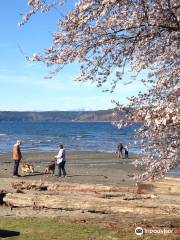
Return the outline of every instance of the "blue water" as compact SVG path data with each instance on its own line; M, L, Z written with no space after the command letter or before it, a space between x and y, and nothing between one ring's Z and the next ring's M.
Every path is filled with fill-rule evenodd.
M91 151L114 152L118 143L130 144L129 151L135 153L140 153L140 148L134 144L134 130L139 128L141 125L135 124L131 127L119 129L114 126L109 122L63 122L59 123L35 122L28 123L12 122L10 123L0 123L0 154L11 152L13 144L16 142L16 139L21 139L23 143L21 147L22 151L57 151L59 143L65 144L65 148L70 151L72 150L79 151ZM173 173L180 174L180 168L179 166L169 172Z
M138 147L134 145L134 130L140 126L136 124L131 127L127 128L119 129L114 126L109 122L65 122L58 123L36 122L29 122L23 123L17 122L13 122L9 123L0 123L0 154L12 151L12 145L15 143L16 139L21 139L23 143L22 146L22 150L26 151L30 151L34 150L39 151L46 151L57 150L59 143L64 143L67 150L71 150L84 151L100 151L111 152L115 150L117 143L121 142L124 144L131 144L130 149L131 152L138 153L139 151Z

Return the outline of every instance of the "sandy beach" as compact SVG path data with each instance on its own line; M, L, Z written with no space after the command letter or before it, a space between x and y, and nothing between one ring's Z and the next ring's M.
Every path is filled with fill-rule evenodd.
M179 191L180 183L178 175L168 174L166 179L153 183L145 183L146 187L142 191L138 191L136 184L128 175L136 171L132 163L138 156L131 154L129 159L117 159L115 153L89 152L81 152L68 152L66 168L67 172L67 177L63 178L59 178L44 173L45 168L53 159L56 152L41 152L23 153L24 161L33 165L35 170L34 174L22 174L19 168L19 173L23 176L18 178L12 178L13 161L10 154L3 155L0 159L0 179L1 201L3 203L0 207L0 216L9 218L13 217L20 218L56 219L58 221L69 223L79 223L87 226L96 225L112 230L117 233L123 233L125 237L113 238L114 239L135 239L134 229L136 225L148 229L158 229L165 228L173 232L165 237L161 235L156 236L152 235L146 239L176 239L179 229L180 223L179 219L180 207ZM155 186L148 188L151 184ZM45 191L40 190L42 186Z
M134 186L135 182L127 176L135 171L134 167L131 163L138 157L130 153L129 159L117 159L115 153L111 153L93 152L81 151L83 152L68 152L67 155L66 169L67 171L67 177L59 179L55 176L47 175L43 174L46 167L53 159L56 152L39 152L23 153L24 161L21 162L27 162L33 165L35 172L32 174L22 174L19 167L19 174L23 175L21 179L38 180L38 179L52 181L60 181L72 183L80 183L114 185ZM0 173L0 177L12 178L13 161L10 154L8 154L1 156L0 161L1 168Z

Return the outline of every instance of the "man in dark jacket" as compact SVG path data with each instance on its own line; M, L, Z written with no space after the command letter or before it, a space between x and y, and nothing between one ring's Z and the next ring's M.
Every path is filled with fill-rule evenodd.
M121 143L117 145L117 148L116 153L118 158L122 158L123 156L123 148L124 148L122 144L123 143Z

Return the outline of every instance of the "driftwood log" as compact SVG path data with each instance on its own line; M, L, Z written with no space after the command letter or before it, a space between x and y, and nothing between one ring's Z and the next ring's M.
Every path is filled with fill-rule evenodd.
M16 189L16 193L7 193L3 200L8 206L24 208L25 207L55 209L70 211L74 211L78 210L88 212L109 214L110 213L122 213L147 214L162 214L180 215L180 206L179 201L175 201L170 204L166 201L166 195L172 194L178 200L180 182L168 180L164 182L150 183L142 184L132 188L124 187L110 186L87 184L54 183L37 181L18 181L11 184ZM164 199L164 203L158 199L161 195ZM26 190L25 193L21 193L22 190Z
M31 189L43 191L43 190L54 191L71 191L76 192L74 191L83 192L92 192L96 193L109 192L115 192L113 193L119 192L145 194L156 194L161 195L159 194L179 195L180 197L180 182L178 178L176 179L171 179L171 178L165 181L153 182L141 183L139 184L135 187L125 187L107 186L98 184L94 185L93 184L61 183L53 183L37 181L19 181L12 183L13 188L20 190L31 190Z
M12 187L15 189L24 190L32 190L30 189L39 190L58 191L71 191L76 192L74 191L83 192L95 192L93 193L99 192L97 193L106 192L125 192L136 193L137 191L137 187L124 187L108 186L97 184L96 185L90 184L66 183L54 183L35 181L18 181L12 183Z
M172 204L174 205L163 204L159 205L156 201L154 203L150 202L151 203L142 201L142 199L136 199L135 201L131 195L129 202L127 197L121 198L123 197L107 198L103 198L100 196L93 194L88 194L76 192L72 193L73 192L67 192L54 195L50 194L45 194L29 193L24 194L20 193L9 193L5 195L4 201L7 205L17 207L32 207L40 209L41 208L55 209L59 209L69 211L73 211L78 210L97 213L102 213L106 214L113 213L131 212L141 214L170 214L168 213L180 215L180 205Z

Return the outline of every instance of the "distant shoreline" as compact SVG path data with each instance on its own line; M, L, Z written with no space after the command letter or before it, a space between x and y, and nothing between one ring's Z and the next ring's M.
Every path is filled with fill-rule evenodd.
M35 111L20 111L22 112L14 111L0 111L0 122L2 121L13 122L17 122L21 121L24 122L28 121L32 122L36 121L55 122L63 122L67 121L78 122L89 122L93 121L98 122L105 121L115 121L116 119L114 115L115 109L110 109L106 110L88 111ZM122 113L120 117L124 118L124 113Z

